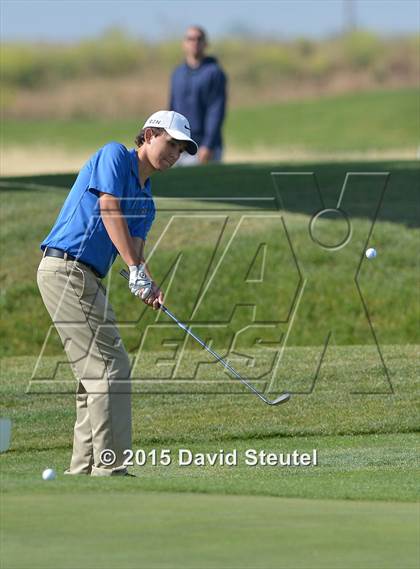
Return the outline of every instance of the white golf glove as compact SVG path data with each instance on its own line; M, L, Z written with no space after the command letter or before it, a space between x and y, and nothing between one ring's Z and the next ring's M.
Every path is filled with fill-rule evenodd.
M148 277L146 273L144 263L139 265L129 266L130 275L129 278L129 286L130 290L134 295L139 296L143 300L147 299L151 291L152 287L152 280Z

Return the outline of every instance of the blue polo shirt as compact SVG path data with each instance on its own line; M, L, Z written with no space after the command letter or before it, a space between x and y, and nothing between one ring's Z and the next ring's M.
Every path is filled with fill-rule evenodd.
M122 143L110 142L96 152L83 167L65 201L58 217L51 231L41 244L41 250L51 246L65 251L79 260L94 267L101 276L105 276L118 253L106 230L100 213L99 192L107 193L119 198L122 212L127 222L131 236L145 240L154 220L156 211L152 196L150 178L142 188L138 175L138 159L136 149L128 150Z

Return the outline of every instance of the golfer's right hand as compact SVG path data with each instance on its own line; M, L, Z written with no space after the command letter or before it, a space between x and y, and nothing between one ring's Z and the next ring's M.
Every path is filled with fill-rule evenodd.
M145 268L144 263L139 265L135 265L129 266L130 275L129 278L129 289L134 295L139 296L143 300L147 299L151 292L152 288L152 281L147 274Z
M154 309L154 310L158 310L163 303L164 301L164 294L162 290L153 282L152 285L151 292L147 299L146 298L143 302Z

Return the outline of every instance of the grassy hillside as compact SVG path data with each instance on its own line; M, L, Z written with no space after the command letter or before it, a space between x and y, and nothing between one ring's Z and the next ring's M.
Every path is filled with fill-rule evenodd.
M277 149L289 152L295 150L338 152L348 151L414 149L420 144L418 96L415 88L402 90L369 92L283 103L268 106L262 105L229 110L225 129L226 147L242 149L265 148L272 151ZM74 119L70 121L45 119L39 120L27 120L5 119L2 129L2 143L4 147L32 145L36 146L61 147L68 151L84 149L91 151L110 140L118 140L130 146L147 116L140 113L136 118L119 120Z
M416 147L420 144L419 125L420 127L418 92L414 90L385 91L351 94L306 101L299 101L270 106L239 109L230 114L227 123L227 142L234 147L243 148L259 145L268 147L272 146L281 148L323 151L375 150Z
M154 188L159 214L148 240L148 252L160 241L150 260L153 273L167 293L167 303L183 320L190 320L198 296L210 285L193 317L193 323L224 323L223 327L206 329L219 349L227 349L234 334L253 321L271 325L264 338L278 339L284 332L303 279L307 281L290 342L294 345L323 345L329 331L333 331L333 341L341 345L371 343L373 339L354 280L359 264L362 259L358 281L379 340L382 344L417 342L419 305L416 293L418 227L418 164L406 162L363 165L247 166L212 166L201 169L175 170L156 177ZM49 326L49 317L40 299L35 277L40 257L39 244L49 231L75 177L62 175L2 180L2 313L3 354L38 354ZM390 178L369 244L378 248L378 258L370 263L363 256L384 179L372 182L372 177L358 177L350 180L344 206L353 217L353 234L349 246L334 252L322 250L308 235L308 223L320 204L313 200L314 188L304 177L296 187L297 178L284 178L283 196L288 196L285 215L286 233L273 201L274 189L271 171L316 171L326 206L334 208L347 171L363 171L390 172ZM116 273L122 265L118 260L108 283L111 301L121 322L127 323L122 333L130 351L139 345L139 330L155 321L156 314L137 305L127 291L126 284ZM344 226L342 219L324 221L318 226L323 240L340 240ZM257 341L253 333L243 333L236 344L251 346ZM60 343L51 338L50 354L61 353ZM151 338L149 349L159 349L161 337ZM247 305L254 305L257 311L253 317ZM174 274L174 264L181 253L181 260ZM291 241L298 267L291 252L288 237ZM180 202L172 202L168 197L182 198Z

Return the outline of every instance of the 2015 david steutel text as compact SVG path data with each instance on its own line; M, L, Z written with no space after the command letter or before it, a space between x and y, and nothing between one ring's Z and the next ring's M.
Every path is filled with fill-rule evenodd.
M302 452L296 449L291 452L275 452L250 448L243 451L235 449L228 451L221 449L216 452L196 452L186 448L181 448L174 451L167 449L155 449L149 450L139 449L134 451L130 449L124 450L124 466L168 466L174 464L181 466L237 466L241 464L248 466L270 466L287 467L310 466L318 466L318 449L313 449L309 452Z

